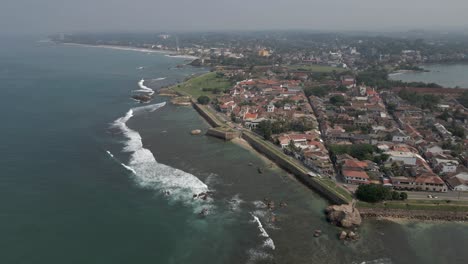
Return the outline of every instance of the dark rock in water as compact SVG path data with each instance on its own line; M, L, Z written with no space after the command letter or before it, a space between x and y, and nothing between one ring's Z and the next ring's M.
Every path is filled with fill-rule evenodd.
M269 201L267 205L268 209L273 210L275 207L274 201Z
M347 236L347 235L346 231L342 231L339 235L339 239L341 240L345 240Z
M198 214L201 216L207 216L208 214L208 210L209 209L206 208L202 209L202 211Z
M358 238L357 234L352 231L350 231L347 235L348 238L352 240L356 240Z
M198 195L197 194L193 194L193 198L196 198Z
M349 228L360 225L362 221L359 211L352 205L344 204L346 205L334 205L327 207L326 212L327 216L327 220L334 224L338 226L343 226L341 227Z
M258 173L262 174L263 173L263 169L259 167L257 170L258 170Z
M196 129L191 131L191 135L199 135L203 132L199 129Z
M148 95L144 95L138 94L140 95L132 95L132 98L138 101L140 101L140 103L144 103L149 102L152 98L152 97Z
M318 237L321 236L322 232L321 230L315 230L314 233L314 237Z
M202 66L202 61L200 59L196 59L194 60L190 63L189 64L189 65L194 66Z

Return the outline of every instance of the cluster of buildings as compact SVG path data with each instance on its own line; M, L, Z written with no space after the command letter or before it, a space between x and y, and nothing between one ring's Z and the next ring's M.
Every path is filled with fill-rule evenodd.
M275 138L277 143L288 153L293 154L296 158L300 160L309 168L317 173L331 177L334 175L334 168L327 149L324 144L319 131L317 129L306 133L284 133L279 135Z
M228 114L232 120L242 124L246 127L253 129L257 128L258 124L265 120L303 120L316 125L316 121L311 107L307 100L299 81L291 80L285 80L281 81L264 79L250 79L239 82L225 95L217 98L218 107L221 112Z
M310 78L278 78L278 74L272 79L265 70L264 78L253 78L237 82L228 93L217 98L217 107L234 121L251 130L257 130L260 124L267 121L272 123L272 140L287 153L300 160L314 172L354 185L367 184L381 184L401 190L444 192L451 190L468 190L468 171L465 166L468 165L467 139L454 136L446 126L454 120L440 120L438 115L449 108L458 113L468 114L455 100L448 99L440 105L440 111L428 112L399 98L397 93L390 91L379 92L372 88L364 85L357 85L354 76L343 76L337 81L322 83L328 85L329 91L324 95L307 97L304 92L304 83L310 84ZM348 153L335 155L328 149L332 146L355 146L358 145L370 146L372 152L360 160ZM309 125L298 130L291 124L305 122ZM448 148L449 144L452 149L453 145L462 146L456 155L453 150ZM225 74L238 74L230 70ZM298 72L288 72L289 76Z
M457 190L468 190L468 183L465 175L467 170L468 142L466 138L467 133L468 110L455 100L449 96L445 96L440 103L430 110L417 107L403 100L393 93L387 93L385 97L386 102L394 107L393 116L402 131L402 141L413 147L419 155L418 163L423 163L425 170L421 170L426 179L437 174L438 178L429 189L431 190L435 189L444 191L448 189ZM416 181L413 185L419 183Z
M217 104L218 110L224 113L231 118L234 122L242 124L245 128L256 130L261 123L267 121L272 124L273 141L280 147L290 154L303 161L306 166L319 173L332 176L334 172L333 166L327 149L322 141L320 132L318 129L318 123L312 108L304 92L302 80L275 80L258 78L241 81L231 88L228 94L217 98Z
M369 158L382 157L378 160L379 164L372 160L358 160L348 155L337 155L335 167L342 180L349 184L362 184L379 183L399 189L434 191L447 191L447 187L439 176L433 172L426 160L420 155L418 149L412 146L412 140L420 136L417 130L408 123L399 122L388 112L381 94L370 87L353 85L351 78L342 78L342 86L348 87L348 91L332 92L323 97L311 96L310 101L319 121L321 131L324 139L329 145L348 146L359 144L365 144L375 149Z

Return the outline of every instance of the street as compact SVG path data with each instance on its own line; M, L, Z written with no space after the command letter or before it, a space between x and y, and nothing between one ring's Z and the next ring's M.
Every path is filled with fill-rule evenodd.
M411 199L420 199L429 200L427 199L434 200L453 200L468 201L468 193L464 192L448 191L447 193L427 192L407 192L408 194L408 198ZM428 198L428 195L430 195L438 198Z

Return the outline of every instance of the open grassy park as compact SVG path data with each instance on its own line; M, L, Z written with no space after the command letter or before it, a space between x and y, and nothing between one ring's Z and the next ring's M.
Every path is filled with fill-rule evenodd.
M190 96L195 99L203 95L210 97L214 97L215 95L214 90L223 91L231 87L232 83L228 79L223 76L219 75L215 72L210 72L190 79L182 83L175 85L170 89L172 89L180 94Z

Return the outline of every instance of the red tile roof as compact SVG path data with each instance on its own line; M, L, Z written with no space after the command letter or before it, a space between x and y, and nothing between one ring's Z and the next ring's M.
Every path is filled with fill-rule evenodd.
M443 180L440 177L436 176L419 176L421 177L417 177L415 181L417 183L434 184L444 184Z
M344 170L342 172L344 177L355 177L365 179L369 179L369 177L366 172L362 171Z
M346 159L344 162L344 166L350 168L354 168L365 169L367 167L367 163L366 162L358 161L350 159Z
M258 115L257 113L247 113L244 115L244 119L256 119Z

